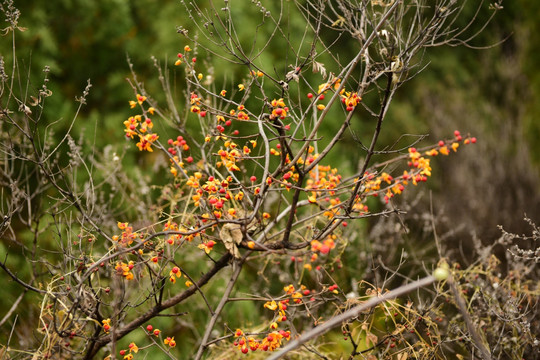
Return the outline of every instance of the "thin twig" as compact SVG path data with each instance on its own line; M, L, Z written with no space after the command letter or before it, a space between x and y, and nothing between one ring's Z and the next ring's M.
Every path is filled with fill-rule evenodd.
M25 289L19 296L15 301L11 307L2 320L0 320L0 327L7 321L16 309L20 303L27 291L27 289Z
M233 273L217 307L213 315L208 324L197 353L195 359L196 360L200 360L207 346L207 342L210 336L214 326L223 309L225 305L228 301L229 296L232 291L241 272L243 263L247 257L245 256L239 261L233 263L235 268Z
M433 276L428 276L426 277L411 283L402 286L396 289L390 291L381 296L373 297L367 301L339 315L332 318L323 324L307 332L299 338L292 341L286 346L268 358L267 360L276 360L305 343L320 336L330 330L342 324L343 322L356 317L366 310L384 302L406 294L417 289L427 286L436 281Z
M489 351L486 347L474 325L466 306L465 302L456 285L454 281L452 276L449 276L447 282L449 286L458 307L458 309L463 317L474 344L479 350L482 358L485 360L490 360L491 356Z

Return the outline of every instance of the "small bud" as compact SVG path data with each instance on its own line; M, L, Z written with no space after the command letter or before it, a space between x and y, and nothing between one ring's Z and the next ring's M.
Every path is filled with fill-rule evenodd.
M446 266L445 268L444 266L442 267L436 268L434 272L433 273L433 277L438 281L442 281L447 279L449 275L449 271Z

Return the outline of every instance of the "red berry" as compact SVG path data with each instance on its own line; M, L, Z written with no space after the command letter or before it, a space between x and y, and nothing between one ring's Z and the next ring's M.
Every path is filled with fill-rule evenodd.
M312 93L308 93L307 96L310 100L311 99L313 98L313 94Z
M441 139L438 143L439 148L440 147L443 147L445 144L446 143L442 140Z
M473 143L473 144L477 142L477 141L476 137L472 137L471 139L471 143Z
M152 332L153 328L153 326L152 325L148 325L146 328L148 332Z
M193 162L193 158L190 156L189 155L186 159L186 160L188 163L192 163Z
M330 247L328 245L324 244L322 246L321 244L320 252L323 254L328 254L330 250Z
M124 356L126 354L126 350L120 350L120 352L119 352L121 356Z
M200 111L200 115L201 117L205 117L206 115L206 111Z
M251 176L250 178L251 182L255 182L257 180L256 176Z
M456 131L455 129L454 134L456 137L460 135L460 133L457 129Z

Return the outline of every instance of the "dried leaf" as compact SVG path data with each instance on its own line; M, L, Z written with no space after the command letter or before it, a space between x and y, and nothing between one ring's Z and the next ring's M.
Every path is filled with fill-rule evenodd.
M369 344L371 341L371 345L376 345L378 341L378 337L372 333L371 332L367 332L366 337L366 343L369 347L370 344Z
M326 79L326 69L324 66L324 64L316 61L313 61L313 71L314 73L318 73L320 72L324 80L325 77Z
M34 96L30 96L31 100L30 101L30 105L33 106L37 106L39 104L40 100L41 99L39 99Z
M293 71L289 71L286 75L286 78L288 81L293 80L297 82L299 82L299 77L297 72L295 71L297 70L291 70Z
M220 237L224 244L226 248L234 257L238 258L241 256L237 246L243 241L242 225L234 223L227 223L222 226L220 233ZM256 220L253 219L246 228L246 232L252 232L256 230L257 224ZM237 218L241 220L243 218L247 217L243 211L239 210L237 213ZM228 214L225 218L232 219Z
M408 353L406 352L402 352L404 353L399 354L397 358L397 360L406 360L408 357Z
M234 257L238 258L240 257L240 253L237 247L237 245L241 243L243 237L240 224L226 223L228 224L223 225L220 231L220 236L226 248Z

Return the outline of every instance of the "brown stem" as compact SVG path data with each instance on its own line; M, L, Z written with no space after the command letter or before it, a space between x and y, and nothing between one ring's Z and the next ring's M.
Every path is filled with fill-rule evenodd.
M290 244L289 237L290 239L290 233L294 222L295 214L300 195L301 191L300 189L296 189L292 200L291 207L288 220L286 226L283 237L282 242L284 248L288 248ZM304 179L304 174L300 175L297 183L300 188Z
M420 288L431 284L436 280L432 275L405 285L379 296L374 296L367 301L346 311L339 315L332 318L323 324L312 329L296 339L291 341L288 345L284 347L279 351L270 356L267 360L276 360L282 358L284 355L310 340L318 337L335 327L350 319L355 318L363 312L379 304L403 295Z
M142 325L147 321L153 318L163 311L187 299L197 292L197 289L208 283L209 280L223 268L227 266L232 256L230 253L225 253L219 260L215 262L213 267L198 280L196 284L193 285L183 292L172 297L160 304L157 304L152 308L129 323L115 331L116 340L120 339ZM111 335L107 335L98 339L89 347L85 357L88 360L94 358L102 347L109 343L112 339Z
M369 149L360 172L360 177L364 174L374 153L374 149L381 131L382 124L386 114L388 106L390 102L393 93L392 88L392 73L388 74L387 84L383 101L379 115L377 123ZM362 182L358 181L354 189L348 204L345 212L350 213L354 205L354 203Z
M217 307L206 328L206 330L195 358L197 360L201 359L204 352L208 345L207 343L216 322L229 298L230 293L231 293L238 278L241 272L243 264L246 258L245 255L243 259L234 263L236 267L230 279L227 287Z
M486 347L480 335L476 329L470 316L465 302L456 285L454 281L452 276L450 276L447 282L453 295L457 305L458 309L463 317L474 344L479 350L483 360L491 360L491 356L489 351Z

